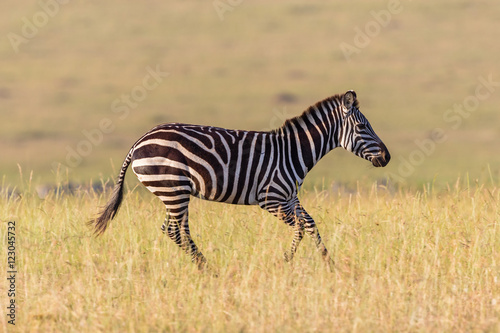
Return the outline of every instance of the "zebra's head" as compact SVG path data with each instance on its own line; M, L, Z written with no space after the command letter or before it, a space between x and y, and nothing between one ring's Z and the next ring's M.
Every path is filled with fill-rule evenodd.
M355 92L351 90L342 95L341 115L342 123L339 138L340 146L356 155L369 161L376 167L383 167L387 165L390 160L390 154L384 143L377 135L364 115L360 111L358 107L357 97Z

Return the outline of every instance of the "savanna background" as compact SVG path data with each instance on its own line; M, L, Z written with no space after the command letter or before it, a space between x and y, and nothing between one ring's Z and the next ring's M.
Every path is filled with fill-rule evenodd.
M349 2L291 1L91 1L20 1L0 4L0 150L2 239L7 239L7 221L16 221L16 327L3 314L0 323L3 331L37 332L275 331L442 332L500 331L500 188L500 118L497 113L500 102L500 8L496 1L353 1ZM337 266L333 274L326 269L310 238L304 238L293 264L283 262L283 251L288 250L294 232L258 208L231 206L192 200L190 217L193 236L218 276L198 272L183 253L159 231L165 213L160 201L142 189L130 171L122 209L104 236L95 239L85 224L108 199L109 189L131 144L151 127L163 122L183 122L241 129L263 130L275 128L322 98L355 89L364 114L391 152L392 160L385 169L370 167L370 163L338 148L327 156L307 176L300 198L315 220ZM2 284L2 309L10 301ZM6 263L7 245L0 249Z

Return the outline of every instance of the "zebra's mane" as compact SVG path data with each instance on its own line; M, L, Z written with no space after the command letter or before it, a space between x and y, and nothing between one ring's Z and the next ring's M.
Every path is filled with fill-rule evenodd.
M280 133L291 124L296 123L301 119L307 118L309 114L317 112L316 110L322 108L322 103L329 102L334 105L336 104L338 105L342 104L342 101L344 94L337 94L330 97L324 99L314 104L309 107L300 115L286 120L282 126L271 131L273 134ZM355 99L352 107L359 108L359 103L357 99Z

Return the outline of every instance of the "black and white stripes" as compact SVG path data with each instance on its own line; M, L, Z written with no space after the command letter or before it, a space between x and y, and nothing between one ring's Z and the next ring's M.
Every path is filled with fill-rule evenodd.
M168 213L161 229L202 267L206 261L190 236L188 221L188 206L191 195L208 200L227 203L260 206L296 229L290 252L286 254L286 259L291 260L304 233L311 235L324 258L331 263L328 252L324 246L314 221L307 213L298 200L297 193L306 175L323 156L336 147L342 147L367 160L377 167L386 165L390 158L389 152L358 108L355 91L349 91L343 95L337 95L319 102L309 108L300 116L287 120L281 128L268 132L231 130L214 127L173 123L157 126L140 138L132 147L123 164L112 198L98 218L93 221L97 233L102 233L119 208L122 197L123 180L129 163L140 181L165 204Z

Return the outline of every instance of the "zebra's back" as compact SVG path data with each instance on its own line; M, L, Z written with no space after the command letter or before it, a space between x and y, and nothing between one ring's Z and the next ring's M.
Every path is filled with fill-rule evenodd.
M136 142L132 157L132 167L135 174L144 185L163 200L167 199L171 202L174 196L181 198L189 194L209 200L237 204L257 204L259 194L266 185L263 181L267 179L276 167L274 162L273 149L267 149L273 145L273 135L266 132L244 131L224 129L215 127L173 123L160 125L152 129Z

